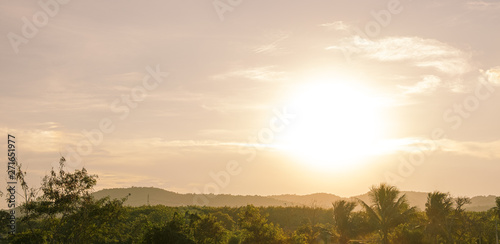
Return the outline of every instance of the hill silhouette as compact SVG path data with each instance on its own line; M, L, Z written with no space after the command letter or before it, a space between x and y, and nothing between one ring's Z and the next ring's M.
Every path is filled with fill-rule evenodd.
M213 207L239 207L251 204L255 206L284 206L298 206L328 208L332 208L332 203L338 200L355 201L358 199L370 204L368 193L347 198L343 198L334 194L324 193L318 193L306 195L298 195L290 194L266 196L249 196L221 194L220 195L184 194L177 193L158 188L150 187L132 187L130 188L123 188L103 189L92 194L97 198L102 198L108 196L113 199L125 197L130 194L125 204L128 206L141 206L149 204L154 205L176 206L203 205ZM485 211L495 206L495 196L492 195L488 196L476 196L471 198L471 204L466 205L466 209L472 211ZM420 210L424 210L427 199L427 193L423 192L402 191L406 196L411 206L415 206Z

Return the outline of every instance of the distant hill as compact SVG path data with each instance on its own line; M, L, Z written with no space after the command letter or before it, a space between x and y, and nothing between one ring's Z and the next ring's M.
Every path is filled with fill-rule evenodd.
M113 199L126 197L129 193L130 195L125 203L128 206L142 206L148 204L148 197L150 205L182 206L193 205L204 205L214 207L224 207L222 206L237 207L244 206L251 204L258 206L298 206L332 208L332 203L338 200L355 201L358 199L370 204L368 193L361 195L348 198L343 198L332 194L324 193L319 193L307 195L293 195L253 196L229 195L224 194L220 195L180 194L162 189L150 187L132 187L130 188L125 188L103 189L92 194L97 198L102 198L108 196ZM495 196L478 196L471 198L472 204L466 205L466 209L472 211L485 211L495 206ZM407 196L411 206L415 206L420 210L424 210L427 199L427 193L421 192L401 192ZM358 210L362 209L358 206Z
M125 203L128 206L140 206L148 204L148 196L149 196L149 205L183 206L192 205L203 205L215 207L230 206L230 207L243 206L250 204L257 206L286 206L286 202L267 197L259 196L218 195L181 194L157 188L149 187L134 187L130 188L103 189L92 194L97 198L102 198L108 196L113 199L126 197L129 193L130 195Z
M317 207L328 208L332 207L332 203L343 198L332 194L322 193L315 193L317 194L303 195L280 195L268 196L268 198L272 198L278 200L286 202L291 205L295 206L299 205L300 206Z

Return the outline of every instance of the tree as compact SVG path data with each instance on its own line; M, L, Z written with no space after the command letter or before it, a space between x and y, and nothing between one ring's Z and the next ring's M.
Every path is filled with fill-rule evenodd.
M392 243L403 244L418 244L427 243L425 242L424 241L424 233L423 229L419 226L415 226L413 225L415 224L410 221L407 222L399 225L395 228L395 230L391 236L391 239Z
M226 230L223 226L221 222L217 221L216 217L212 215L204 215L194 223L194 238L196 241L196 243L205 244L214 244L225 243L227 234L226 235Z
M494 208L497 218L499 218L500 220L500 197L496 197L495 201L496 205L496 207Z
M282 229L278 226L276 226L272 223L268 223L266 216L262 216L257 208L252 205L249 205L240 212L238 222L239 227L243 230L243 239L241 243L244 244L262 243L263 244L275 244L284 243L285 237Z
M11 215L8 210L0 210L0 225L1 223L0 229L1 233L0 234L0 243L2 243L2 240L6 240L8 238L8 234L10 230L10 220Z
M217 221L227 230L233 230L234 226L235 226L235 222L232 217L227 214L220 211L218 211L216 212L211 214L212 216L216 218Z
M314 227L309 219L304 219L302 225L297 228L292 234L291 242L298 244L307 243L316 243L315 241L320 237L321 231L321 226L317 225L315 226Z
M496 197L496 205L495 210L494 210L496 214L495 223L495 227L496 243L498 244L499 240L498 229L498 219L500 219L500 197Z
M461 243L467 243L467 239L469 238L473 224L472 225L471 220L464 208L465 204L470 204L471 202L470 198L466 197L459 197L455 199L455 204L456 206L452 214L451 233L453 237L451 241Z
M73 173L64 172L64 164L66 160L63 156L59 161L60 167L58 173L53 168L49 175L45 176L42 182L42 185L39 190L32 189L28 191L29 187L24 179L25 173L19 167L18 174L18 179L25 193L25 201L21 206L21 211L25 214L20 220L28 224L30 233L34 239L42 238L43 239L51 238L55 242L61 238L60 233L62 227L70 215L80 210L84 202L91 200L90 191L96 183L96 176L88 174L85 168L81 170L77 170ZM33 223L38 224L41 228L42 232L38 233L34 230ZM34 192L40 191L44 194L36 199Z
M20 218L20 226L28 226L24 228L19 228L20 232L12 239L12 243L95 243L122 242L127 236L122 232L126 229L122 220L125 210L122 203L127 199L111 200L107 198L96 200L91 195L91 191L95 185L97 176L88 174L87 169L76 170L72 173L64 170L65 157L61 157L58 172L52 169L49 175L44 177L41 187L37 190L30 190L24 179L25 172L19 170L18 177L24 191L28 192L28 196L20 208L24 216ZM37 191L43 194L35 198Z
M227 232L220 221L218 221L214 215L200 215L197 213L191 213L187 210L182 218L176 211L170 221L163 225L153 225L148 228L142 240L143 243L148 243L152 244L159 243L189 243L212 244L216 244L227 243Z
M352 212L356 206L356 202L347 202L344 200L340 200L333 203L333 216L335 223L335 228L339 236L339 242L342 244L348 243L351 238L355 236L356 231L356 227L353 222L352 216Z
M439 243L439 237L444 238L444 240L450 241L449 224L450 216L453 210L452 206L453 202L451 196L447 193L443 193L437 191L428 194L427 201L425 205L425 212L429 220L426 230L427 234L430 235L431 239L434 243Z
M359 200L369 217L372 223L378 231L383 244L389 243L388 237L391 230L403 222L415 212L415 207L409 207L406 197L404 194L400 196L400 191L395 187L382 183L377 187L373 186L370 190L369 195L373 203L371 206L360 200Z
M162 226L153 226L148 230L144 236L143 243L150 244L170 243L175 244L194 244L195 242L190 238L188 234L190 230L186 224L184 218L176 212L171 220Z

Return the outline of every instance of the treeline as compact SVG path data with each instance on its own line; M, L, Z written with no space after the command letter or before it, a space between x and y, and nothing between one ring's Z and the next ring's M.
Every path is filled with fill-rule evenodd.
M18 165L17 177L24 195L24 203L20 207L21 215L18 219L16 235L8 235L9 214L3 210L0 216L2 223L2 242L7 243L209 243L381 243L498 243L498 224L500 217L500 198L496 199L496 207L484 212L470 212L463 208L471 201L467 198L453 199L449 194L438 192L429 193L424 210L419 210L409 205L405 196L395 187L383 184L370 188L371 202L348 202L343 200L332 203L332 208L328 209L309 207L258 207L250 206L236 208L226 207L219 208L191 206L181 207L153 206L131 207L124 206L127 196L121 199L96 199L90 194L97 181L97 176L89 174L85 169L68 172L64 170L65 159L61 158L59 170L53 170L43 180L40 188L30 188L25 181L24 173ZM364 211L353 211L357 206L361 206Z

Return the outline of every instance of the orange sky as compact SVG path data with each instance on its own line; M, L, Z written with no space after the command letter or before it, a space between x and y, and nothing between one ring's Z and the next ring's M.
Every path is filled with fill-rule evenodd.
M439 190L457 195L499 195L500 147L499 115L500 55L498 29L500 4L496 1L463 0L459 1L299 1L151 1L63 1L49 0L38 2L21 0L0 3L0 32L6 37L0 39L0 135L14 134L17 138L18 159L25 166L31 183L36 186L61 155L65 156L71 169L85 167L91 172L99 175L98 188L141 186L153 186L182 193L199 192L242 194L268 194L328 192L342 196L350 196L366 192L371 185L387 181L403 190L426 191ZM0 155L6 165L6 140L0 140Z

